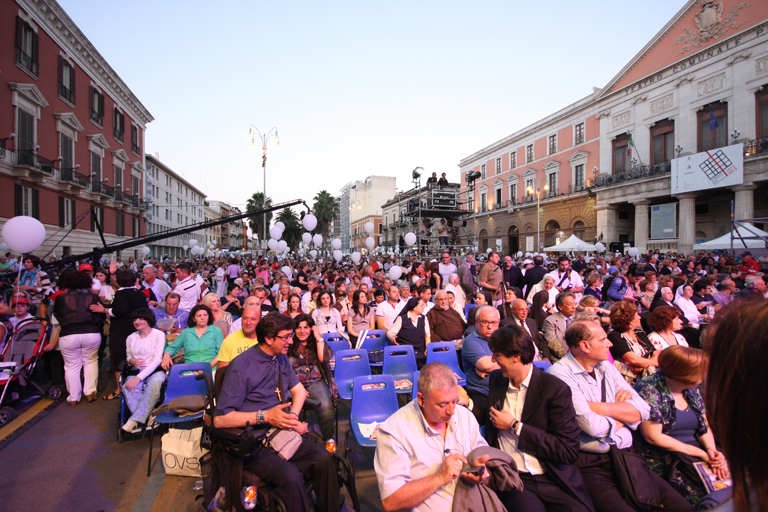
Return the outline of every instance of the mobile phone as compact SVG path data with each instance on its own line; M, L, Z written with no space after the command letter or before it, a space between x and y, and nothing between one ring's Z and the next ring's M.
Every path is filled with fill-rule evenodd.
M461 472L465 474L476 475L483 475L485 471L485 466L471 466Z

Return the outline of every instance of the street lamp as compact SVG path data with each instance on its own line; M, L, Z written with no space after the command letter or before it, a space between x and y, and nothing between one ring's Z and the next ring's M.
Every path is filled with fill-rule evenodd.
M544 183L543 191L548 191L549 189L548 183L546 183L546 176L537 183L535 191L537 198L537 252L541 252L540 231L540 196L542 191L541 184ZM534 188L529 186L527 189L527 193L531 196L534 192Z
M271 138L275 138L277 142L276 147L280 148L278 132L276 127L274 127L267 133L263 135L255 126L251 124L249 130L249 135L251 138L251 146L256 146L255 142L256 138L260 139L262 147L263 186L264 184L263 201L263 209L266 209L266 202L267 198L266 193L266 172L267 150L267 143ZM263 235L261 239L262 241L266 240L267 232L267 217L266 212L263 212Z

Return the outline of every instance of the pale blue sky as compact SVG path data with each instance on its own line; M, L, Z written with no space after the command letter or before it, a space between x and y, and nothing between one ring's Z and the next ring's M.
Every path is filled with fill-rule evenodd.
M410 189L410 171L419 165L430 172L447 172L450 181L458 181L460 159L592 93L592 86L603 87L686 3L681 0L648 0L640 3L621 0L507 2L372 2L240 1L236 2L108 1L59 0L64 9L156 119L147 128L146 149L213 198L242 206L254 191L262 191L261 150L250 146L247 134L250 123L265 131L277 125L282 148L269 147L267 167L267 193L276 203L299 198L309 201L322 188L336 195L345 183L371 175L397 176L398 189Z

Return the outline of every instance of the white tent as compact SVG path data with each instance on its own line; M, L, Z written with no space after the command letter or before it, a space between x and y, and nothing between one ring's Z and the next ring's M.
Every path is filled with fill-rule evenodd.
M742 223L749 227L749 231L741 226L737 226L733 232L734 237L733 242L734 251L747 248L752 249L766 249L766 243L764 240L756 239L741 239L738 237L752 237L757 236L768 237L768 232L759 229L748 223ZM708 251L716 249L729 250L731 246L731 232L719 237L693 246L693 251Z
M595 245L583 241L574 235L571 235L571 237L557 245L549 247L545 247L543 251L550 252L565 252L588 251L596 251ZM582 248L578 249L579 244L582 244Z

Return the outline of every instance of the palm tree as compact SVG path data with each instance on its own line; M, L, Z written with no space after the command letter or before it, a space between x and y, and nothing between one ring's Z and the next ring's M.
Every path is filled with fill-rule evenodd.
M257 214L248 218L249 226L252 232L259 235L259 240L268 240L268 231L265 234L263 227L263 214ZM261 192L255 192L247 202L246 209L247 212L260 210L264 207L263 202L264 194ZM266 225L268 230L272 219L272 212L268 212L266 215ZM269 207L273 204L271 198L267 197L266 203L266 207Z
M326 190L322 190L316 194L312 210L318 222L318 226L323 237L323 245L330 243L329 238L329 233L330 223L339 218L339 205L336 199Z
M291 209L286 207L277 215L277 220L281 222L285 225L285 229L283 232L282 239L286 241L290 250L296 250L301 239L303 228L300 223L298 217Z

